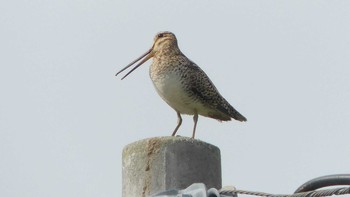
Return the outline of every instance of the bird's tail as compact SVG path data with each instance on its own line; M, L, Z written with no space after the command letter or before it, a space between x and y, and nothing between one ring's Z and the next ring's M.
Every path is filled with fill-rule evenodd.
M225 117L219 118L218 119L226 121L231 119L232 118L239 121L244 122L248 120L234 108L223 98L222 99L221 105L219 105L215 108L218 110L222 113L225 114Z
M247 119L245 117L232 107L233 110L232 111L230 114L232 118L234 118L236 120L243 122L247 121Z
M223 112L227 112L225 113L234 119L242 122L244 122L248 120L233 107L222 97L222 103L223 109L220 110Z

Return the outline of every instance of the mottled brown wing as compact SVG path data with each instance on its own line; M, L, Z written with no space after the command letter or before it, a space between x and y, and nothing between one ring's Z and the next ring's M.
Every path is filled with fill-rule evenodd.
M194 97L204 103L209 107L217 110L217 113L210 114L210 117L220 120L225 121L231 120L233 118L239 121L246 121L247 119L231 106L221 95L209 78L202 69L195 64L196 63L191 62L191 63L187 68L189 69L187 73L191 75L191 83L188 88L193 93Z

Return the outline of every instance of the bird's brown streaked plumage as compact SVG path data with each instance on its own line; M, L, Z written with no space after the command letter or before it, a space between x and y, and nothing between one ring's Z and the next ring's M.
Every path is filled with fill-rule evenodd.
M248 120L231 106L221 95L209 78L202 69L184 55L179 49L175 35L170 32L160 32L155 36L153 46L147 52L124 68L115 75L117 75L135 63L140 61L137 65L122 78L123 79L127 76L134 70L149 59L153 57L153 62L150 67L150 76L157 92L177 113L178 119L178 123L172 134L174 136L176 133L182 122L181 114L185 114L194 115L194 124L192 138L194 138L198 119L198 115L209 117L221 121L228 121L232 118L242 122Z

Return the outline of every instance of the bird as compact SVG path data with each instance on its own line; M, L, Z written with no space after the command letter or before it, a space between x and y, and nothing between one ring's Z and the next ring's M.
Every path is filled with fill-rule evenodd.
M140 62L126 74L121 79L125 78L132 72L144 63L153 57L153 61L149 69L149 75L157 92L166 103L176 111L177 115L177 124L171 136L175 136L182 123L182 118L180 114L193 115L194 126L192 132L192 138L195 138L196 129L199 115L206 117L215 119L219 121L229 121L233 119L243 122L248 120L234 108L230 104L219 92L207 75L203 70L181 52L179 48L176 36L172 32L164 31L156 34L151 48L138 58L116 73L116 76L136 63Z

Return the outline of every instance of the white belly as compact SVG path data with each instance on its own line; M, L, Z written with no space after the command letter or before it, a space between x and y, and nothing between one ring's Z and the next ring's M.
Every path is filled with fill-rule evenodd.
M201 104L193 101L184 90L183 86L179 80L179 76L176 73L172 72L174 73L169 73L165 75L159 76L151 76L154 85L158 93L163 99L163 100L167 103L174 109L179 112L183 114L187 114L192 115L196 113L201 108Z

